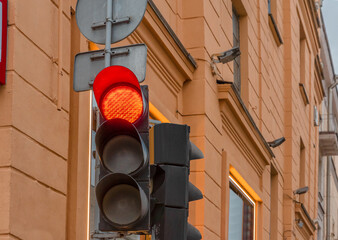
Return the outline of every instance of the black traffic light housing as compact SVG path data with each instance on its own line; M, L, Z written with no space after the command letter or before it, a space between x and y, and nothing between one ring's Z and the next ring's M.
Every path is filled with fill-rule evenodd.
M117 118L103 122L97 131L95 139L97 153L100 159L100 170L99 181L96 186L96 197L100 212L99 230L113 232L130 232L147 234L150 230L150 191L149 187L150 177L149 152L149 111L148 86L141 86L144 109L140 118L132 124L126 120Z
M155 166L164 172L164 181L162 178L160 184L157 183L158 179L154 177L154 188L152 194L152 198L156 199L157 203L163 204L164 208L162 216L153 228L153 237L157 240L197 240L201 239L201 235L199 231L187 222L189 206L189 202L204 198L199 189L189 182L190 164L190 160L204 158L203 154L189 139L190 126L175 124L165 123L156 125L152 128L151 133L153 136L153 150Z

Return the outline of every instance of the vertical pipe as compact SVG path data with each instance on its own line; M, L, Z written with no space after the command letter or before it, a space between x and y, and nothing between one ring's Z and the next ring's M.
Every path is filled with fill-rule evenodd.
M331 189L330 177L331 165L332 157L328 155L327 164L326 183L326 240L330 240L331 236L330 231L330 193L331 195L330 187ZM330 131L330 116L333 115L332 110L332 90L338 85L337 76L335 76L334 81L334 83L329 86L328 91L328 115L327 126L327 130Z
M57 110L59 110L60 112L62 105L62 75L63 77L62 68L63 63L62 58L62 49L63 51L62 40L63 36L62 31L62 24L63 4L63 0L59 0L58 17L58 62L58 68L57 95Z
M327 116L327 130L329 133L330 129L330 122L331 106L331 85L328 89L328 108L327 113L328 111Z
M327 171L326 178L327 176L326 196L326 240L330 240L331 239L330 228L330 193L331 183L330 185L330 180L331 162L331 158L332 157L328 156L327 163Z

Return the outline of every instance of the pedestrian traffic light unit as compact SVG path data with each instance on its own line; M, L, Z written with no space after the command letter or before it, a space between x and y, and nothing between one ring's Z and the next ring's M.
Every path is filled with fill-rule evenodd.
M150 194L149 187L150 183L149 152L148 148L149 142L149 125L148 121L149 117L148 90L147 86L141 86L133 72L127 68L120 66L111 66L101 71L95 79L93 86L94 95L104 121L97 131L95 139L97 153L100 159L101 165L99 180L96 186L96 199L101 212L100 216L99 231L133 232L148 233L150 228Z
M190 201L198 200L203 198L201 191L189 182L190 164L190 160L199 159L204 158L203 154L189 139L190 126L166 123L153 126L151 130L151 138L154 139L151 143L153 151L154 162L157 170L159 170L161 177L156 178L155 174L152 196L156 201L164 205L164 211L158 222L155 223L153 234L156 240L201 240L201 234L197 229L187 222Z

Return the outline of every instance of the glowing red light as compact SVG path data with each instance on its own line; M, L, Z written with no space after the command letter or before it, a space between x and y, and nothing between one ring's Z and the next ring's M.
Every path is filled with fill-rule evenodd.
M136 122L140 118L143 113L143 100L140 86L136 75L129 69L122 66L115 65L103 69L96 77L93 86L94 95L103 117L107 120L118 118L126 120L132 123Z
M101 102L101 110L103 115L107 120L117 118L124 119L132 123L139 119L142 114L143 110L143 102L141 93L134 88L129 86L118 86L109 90L104 96Z

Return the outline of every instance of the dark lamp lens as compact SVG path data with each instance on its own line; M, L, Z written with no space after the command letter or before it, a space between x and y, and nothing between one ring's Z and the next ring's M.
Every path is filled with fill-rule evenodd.
M140 218L142 213L141 208L142 207L141 202L140 194L137 188L126 184L120 184L122 185L117 185L111 188L105 195L103 199L102 205L102 209L108 219L112 222L119 225L127 225L131 224Z
M106 167L113 173L120 173L131 174L136 171L143 166L144 160L142 147L140 142L136 139L130 136L126 135L120 135L113 138L105 145L102 158Z

